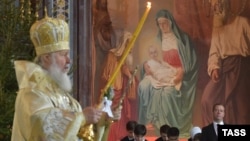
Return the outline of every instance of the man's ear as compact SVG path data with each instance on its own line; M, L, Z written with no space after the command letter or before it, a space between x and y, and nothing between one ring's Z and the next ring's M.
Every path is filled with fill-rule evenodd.
M51 54L45 54L41 56L41 57L44 67L48 68L48 66L50 66L52 62L52 58Z

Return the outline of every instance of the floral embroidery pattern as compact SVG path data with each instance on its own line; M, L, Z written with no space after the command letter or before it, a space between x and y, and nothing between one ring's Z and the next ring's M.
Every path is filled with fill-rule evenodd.
M45 119L44 128L43 126L44 133L48 136L46 137L53 138L60 137L64 136L68 126L72 120L70 117L66 117L63 115L63 111L62 111L59 109L52 109L49 113L47 117Z

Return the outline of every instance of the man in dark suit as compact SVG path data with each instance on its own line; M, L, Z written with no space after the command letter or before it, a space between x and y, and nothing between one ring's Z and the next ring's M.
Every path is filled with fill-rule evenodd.
M225 108L224 105L220 104L215 104L213 107L213 122L206 126L202 128L202 136L201 141L218 141L218 137L217 132L218 125L224 125L223 119L224 119L225 112Z
M179 137L180 133L179 129L176 127L170 127L167 132L168 141L179 141Z
M135 140L134 137L134 130L137 124L137 121L130 120L132 121L128 121L126 125L127 135L120 140L123 141L134 141Z

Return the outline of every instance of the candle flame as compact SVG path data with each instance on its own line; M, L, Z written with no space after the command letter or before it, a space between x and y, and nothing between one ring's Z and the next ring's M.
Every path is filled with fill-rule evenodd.
M151 8L151 2L147 2L147 8Z

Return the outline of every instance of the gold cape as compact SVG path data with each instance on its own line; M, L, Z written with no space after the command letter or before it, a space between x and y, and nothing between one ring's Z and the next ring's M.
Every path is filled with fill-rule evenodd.
M60 88L40 66L34 63L26 61L16 61L15 63L16 75L19 87L19 90L17 94L15 105L15 110L12 133L12 141L75 141L79 140L77 134L81 126L85 124L85 119L83 115L81 106L71 95Z

